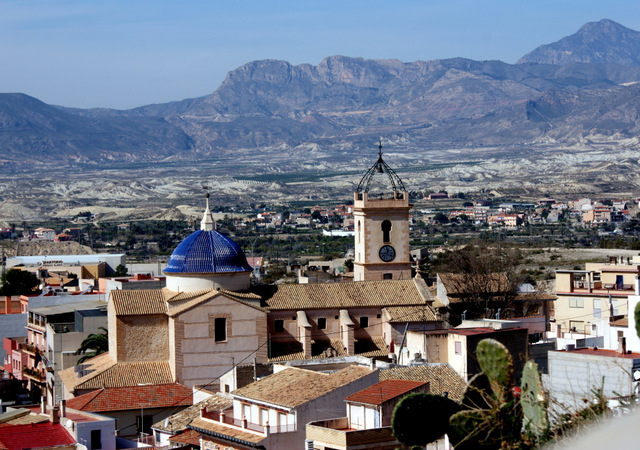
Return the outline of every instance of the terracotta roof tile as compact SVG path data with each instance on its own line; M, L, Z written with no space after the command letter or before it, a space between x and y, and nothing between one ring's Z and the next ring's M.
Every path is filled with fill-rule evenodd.
M260 442L266 438L264 435L250 432L242 429L225 425L211 420L200 418L198 417L192 421L188 427L197 431L203 431L206 435L208 431L217 435L227 436L237 440L243 441L251 444L255 444Z
M215 290L204 291L204 292L197 296L176 300L174 297L168 305L168 315L173 316L177 315L206 301L211 299L219 294L219 292Z
M426 289L422 289L417 284L424 283L422 280L411 279L407 280L394 280L313 284L304 285L288 284L264 287L261 291L268 310L320 309L333 308L372 307L423 305L432 300Z
M277 342L273 341L271 349L271 354L276 355L269 358L269 362L276 362L298 360L306 359L302 348L302 344L298 342ZM371 339L362 339L356 340L354 350L356 355L368 357L388 357L389 351L382 337L376 337ZM312 354L311 359L346 356L346 351L342 342L339 338L330 340L318 341L312 341Z
M491 292L497 294L503 293L507 291L512 290L514 286L510 283L507 277L504 273L495 273L487 275L483 274L468 274L438 273L439 282L443 284L447 291L448 296L462 296L469 292L477 292L479 288L486 292Z
M151 361L147 362L129 362L116 364L98 375L79 384L75 389L97 389L103 387L111 387L130 386L140 384L168 384L174 381L168 361Z
M436 316L430 305L425 305L421 306L402 306L386 307L382 309L387 313L388 321L390 323L418 322L433 321L437 320Z
M200 417L200 411L202 407L206 407L210 411L219 411L227 409L231 407L233 402L232 397L228 394L217 392L212 396L185 409L177 413L170 416L165 427L165 420L160 421L153 425L152 428L167 432L176 433L186 429L189 424L196 418Z
M430 383L430 393L440 395L447 391L449 398L459 402L462 398L467 384L448 363L436 363L411 367L398 367L380 371L380 380L396 379L407 380L424 381Z
M232 396L271 403L289 408L294 408L310 401L372 373L373 371L365 367L351 366L337 372L329 374L291 367L263 378L258 381L232 392Z
M66 389L70 391L77 390L100 389L104 387L114 387L135 386L141 384L171 384L175 382L168 361L128 362L117 363L106 353L88 361L83 372L77 373L73 367L61 371L60 375Z
M186 444L189 445L200 446L200 433L192 429L188 429L178 434L170 437L169 440L172 443Z
M427 382L407 380L396 380L389 379L380 382L376 384L351 395L345 398L345 401L379 406L388 401L397 397L405 395L412 391L428 384Z
M211 289L197 291L183 292L178 292L172 291L166 288L162 289L166 301L170 303L185 301L191 300L211 292Z
M383 337L374 337L369 340L359 339L355 341L354 349L354 353L357 355L366 357L370 358L379 357L387 357L389 353L389 350L385 342Z
M191 406L193 402L192 389L182 384L174 383L173 384L114 387L101 389L67 400L67 407L78 410L97 413L115 411L123 411L143 408L161 408L179 406Z
M628 327L628 317L625 317L620 319L610 322L611 327L612 326L625 327Z
M109 301L112 302L117 316L136 315L144 315L163 314L167 312L167 307L163 291L160 289L155 289L151 290L112 290Z
M111 357L108 352L90 359L86 361L81 365L65 369L59 372L60 377L67 390L72 391L80 383L89 378L90 375L96 373L100 373L106 370L116 364L115 360ZM80 373L76 372L76 367L84 367L88 375L84 376Z
M18 450L41 447L51 447L75 444L76 442L61 424L54 424L48 422L33 424L6 426L0 428L0 448L11 450Z

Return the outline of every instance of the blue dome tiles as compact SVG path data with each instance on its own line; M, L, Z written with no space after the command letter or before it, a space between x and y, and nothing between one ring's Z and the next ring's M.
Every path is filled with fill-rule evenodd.
M242 249L232 240L216 231L198 230L184 239L174 250L164 271L168 273L217 273L244 272L252 270Z

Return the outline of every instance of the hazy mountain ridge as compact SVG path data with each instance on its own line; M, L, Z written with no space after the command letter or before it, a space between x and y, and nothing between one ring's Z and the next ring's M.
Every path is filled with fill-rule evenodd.
M548 63L562 65L575 62L590 63L611 63L621 65L635 66L640 65L640 32L634 31L608 19L604 19L598 22L590 22L581 27L578 32L551 44L541 46L521 58L517 63Z
M370 148L379 135L388 136L412 151L425 153L436 147L503 147L549 143L570 145L597 137L602 140L632 138L638 131L637 119L640 107L637 83L640 77L640 34L606 19L583 26L576 34L533 50L514 65L498 61L476 61L460 58L406 63L396 60L369 60L339 56L327 57L316 66L308 64L292 65L284 61L268 60L252 61L230 72L222 84L209 96L119 111L108 109L83 110L50 106L23 94L0 94L0 146L4 149L1 161L7 166L37 161L99 164L104 161L133 161L190 160L196 157L233 157L238 150L255 151L255 160L269 162L275 156L287 155L288 160L328 159L338 151L355 158L360 145ZM307 151L318 146L316 153Z

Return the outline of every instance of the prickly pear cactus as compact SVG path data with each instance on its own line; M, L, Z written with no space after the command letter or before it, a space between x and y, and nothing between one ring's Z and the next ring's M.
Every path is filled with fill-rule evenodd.
M448 434L450 441L456 450L474 450L480 448L488 448L481 444L479 436L481 433L484 437L490 433L490 423L487 415L484 410L474 410L462 410L452 415L449 420L450 426L453 431Z
M474 450L481 449L486 450L504 448L517 448L521 440L522 418L522 411L518 400L514 395L514 362L507 348L502 344L492 339L485 339L478 344L476 351L477 357L482 373L475 376L470 380L462 401L462 407L466 409L451 416L450 421L452 429L456 431L449 436L456 450Z
M507 348L501 343L493 339L484 339L478 345L476 351L477 356L480 367L488 379L494 394L500 402L507 402L512 395L514 369L514 362L512 357Z
M548 401L546 393L543 388L537 366L533 361L528 361L525 365L523 372L521 384L521 404L523 415L523 425L526 433L530 434L539 441L543 439L548 434L549 426L547 411Z
M479 410L491 409L495 400L491 394L492 389L487 377L482 373L480 373L475 375L469 380L462 399L461 404L464 409Z
M460 410L460 405L448 398L438 395L419 393L406 395L395 407L392 416L391 424L394 436L405 445L419 445L424 446L429 443L434 442L444 434L449 432L449 417Z

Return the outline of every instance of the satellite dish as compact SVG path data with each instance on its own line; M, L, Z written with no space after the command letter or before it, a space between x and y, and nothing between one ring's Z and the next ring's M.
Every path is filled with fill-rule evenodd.
M635 381L640 381L640 370L635 370L633 373L634 382Z

